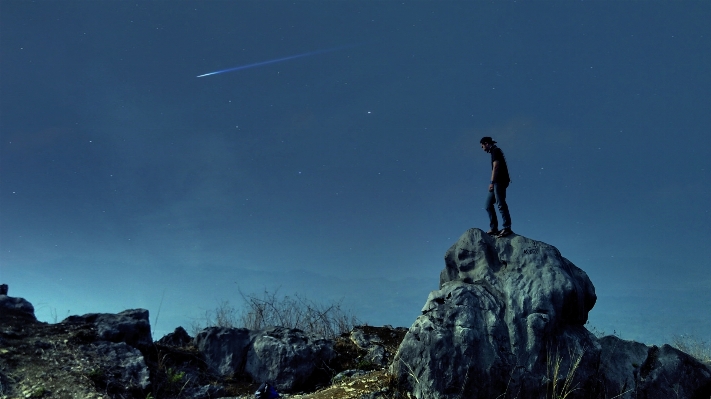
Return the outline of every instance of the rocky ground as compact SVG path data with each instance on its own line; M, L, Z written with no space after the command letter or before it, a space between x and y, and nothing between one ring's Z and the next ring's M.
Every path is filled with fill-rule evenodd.
M32 305L24 299L7 297L7 286L0 285L0 398L210 399L217 398L253 398L259 382L268 382L280 390L284 398L325 399L461 399L465 398L670 399L711 399L711 369L705 362L708 358L695 357L669 345L651 346L613 336L597 337L584 327L597 298L594 287L586 273L560 254L554 246L519 235L496 239L478 229L470 229L447 251L438 289L429 293L421 314L408 329L401 328L360 326L337 338L328 338L285 327L254 329L208 327L191 337L181 328L153 343L147 309L133 309L114 314L74 315L55 325L37 322Z
M224 377L212 372L201 356L194 345L172 345L155 342L138 353L122 343L104 343L95 324L77 320L53 324L38 322L28 313L3 311L0 315L0 398L141 398L253 398L258 384L246 376L235 375ZM318 387L312 392L281 394L285 398L322 399L328 398L339 399L384 397L393 393L392 379L387 372L387 362L379 365L367 360L367 351L357 345L350 333L336 339L334 347L337 357L329 366L334 377L341 373L331 384ZM390 360L407 330L387 327L361 326L358 331L379 340L384 351L384 357ZM144 361L148 375L141 375L140 359ZM146 383L141 387L142 378Z

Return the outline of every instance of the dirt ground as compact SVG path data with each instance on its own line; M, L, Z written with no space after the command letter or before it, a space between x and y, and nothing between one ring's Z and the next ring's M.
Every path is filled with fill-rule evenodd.
M218 385L224 388L222 398L253 398L258 385L247 378L235 376L224 378L211 374L195 347L176 348L157 344L142 354L150 371L151 387L148 393L128 390L119 387L120 381L113 381L110 371L115 366L98 357L91 356L85 348L95 340L96 332L92 326L87 324L50 324L39 322L20 314L1 314L0 319L0 399L52 398L61 399L138 399L189 398L185 393L188 383L202 385ZM338 355L332 366L334 374L344 370L360 370L358 375L341 379L313 392L294 394L282 394L283 398L314 399L407 398L407 394L397 393L386 367L378 367L362 360L365 353L345 334L336 340L335 349ZM381 327L361 326L365 333L379 337L389 357L393 356L404 336L404 330ZM190 370L191 379L184 378L181 370Z

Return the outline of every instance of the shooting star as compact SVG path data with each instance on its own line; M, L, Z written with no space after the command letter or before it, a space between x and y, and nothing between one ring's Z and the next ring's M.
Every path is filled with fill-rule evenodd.
M347 48L353 47L356 45L351 45L347 46L343 46L327 49L314 51L290 56L276 59L249 64L226 69L208 73L196 76L199 78L228 72L238 71L251 68L266 65L290 60L309 56L332 52L340 50Z

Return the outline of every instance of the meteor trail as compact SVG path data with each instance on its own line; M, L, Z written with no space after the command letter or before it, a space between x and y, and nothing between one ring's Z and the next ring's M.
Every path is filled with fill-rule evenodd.
M208 73L196 76L199 78L223 73L241 70L276 63L294 59L308 56L326 53L341 50L346 48L355 47L352 45L350 46L342 46L328 49L320 50L299 54L276 59L249 64L226 69Z

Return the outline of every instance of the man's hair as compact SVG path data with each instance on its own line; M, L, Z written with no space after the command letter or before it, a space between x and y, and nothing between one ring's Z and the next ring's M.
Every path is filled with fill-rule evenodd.
M486 137L482 137L480 141L480 144L489 143L489 144L493 144L498 143L491 138L492 137L484 136Z

